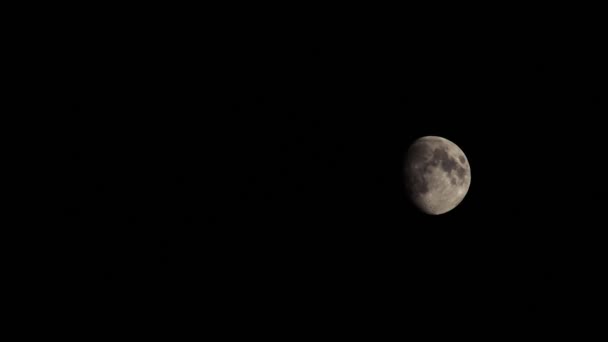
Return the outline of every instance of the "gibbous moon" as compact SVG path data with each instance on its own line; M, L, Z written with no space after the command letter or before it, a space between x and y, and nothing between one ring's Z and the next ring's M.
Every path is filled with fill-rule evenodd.
M427 214L436 215L445 213L453 209L461 203L468 191L471 180L470 166L467 158L461 149L454 143L444 138L435 136L425 136L414 141L408 150L404 164L405 182L409 198L416 207Z

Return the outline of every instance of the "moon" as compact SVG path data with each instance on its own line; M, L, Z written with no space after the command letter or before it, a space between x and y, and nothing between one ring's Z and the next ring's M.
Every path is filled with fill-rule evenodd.
M432 215L440 215L452 210L461 203L469 190L471 179L471 172L468 160L462 150L454 143L442 137L434 136L426 136L418 139L412 143L407 152L404 165L405 183L408 196L414 205L424 213Z

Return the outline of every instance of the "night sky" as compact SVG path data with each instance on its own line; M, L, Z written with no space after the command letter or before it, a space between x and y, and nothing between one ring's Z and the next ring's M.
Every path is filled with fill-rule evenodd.
M66 155L69 159L68 186L63 206L68 241L73 242L87 283L100 285L108 300L123 296L151 306L180 304L205 307L214 302L215 318L273 322L282 326L339 326L345 322L376 322L387 329L442 321L465 327L536 327L586 316L591 323L606 287L605 208L608 203L606 179L605 68L596 42L578 35L514 33L510 30L398 29L389 23L376 29L336 27L318 32L279 30L237 30L195 47L188 38L158 38L115 45L113 49L85 48L73 92L66 94ZM417 211L407 200L403 186L403 158L410 143L424 135L439 135L456 143L468 157L472 171L471 186L462 204L446 214L432 217Z

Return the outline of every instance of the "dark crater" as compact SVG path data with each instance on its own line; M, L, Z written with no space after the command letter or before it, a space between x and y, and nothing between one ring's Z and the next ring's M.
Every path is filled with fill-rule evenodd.
M439 162L441 165L441 167L446 173L451 174L453 170L461 181L466 175L466 170L463 166L459 164L457 160L451 157L445 149L440 148L433 151L433 159L435 167ZM452 178L452 184L456 184L456 180ZM464 156L459 156L460 160L464 160Z

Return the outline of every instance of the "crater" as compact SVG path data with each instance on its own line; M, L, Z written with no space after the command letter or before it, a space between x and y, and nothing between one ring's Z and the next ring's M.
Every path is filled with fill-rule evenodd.
M466 169L464 167L460 166L459 166L456 171L457 174L460 179L464 179L464 178L466 174Z
M432 166L437 166L441 163L441 167L446 173L450 174L450 180L453 185L459 184L463 182L467 172L466 167L462 165L454 158L444 149L439 148L433 151L433 157L431 162L425 167L425 171L427 171L427 167ZM461 161L464 160L466 161L465 157L462 155L457 158Z
M450 177L450 181L452 185L457 185L458 182L457 181L456 177L452 177L454 176Z
M441 163L441 167L446 173L450 173L451 171L456 169L460 166L456 160L449 156L446 150L440 148L433 151L433 161L437 163L434 164Z
M461 155L460 157L459 155L459 159L462 164L465 164L466 160L467 159L463 156L465 155Z

